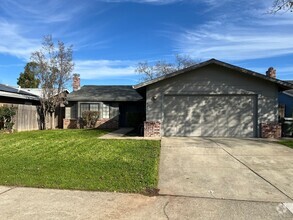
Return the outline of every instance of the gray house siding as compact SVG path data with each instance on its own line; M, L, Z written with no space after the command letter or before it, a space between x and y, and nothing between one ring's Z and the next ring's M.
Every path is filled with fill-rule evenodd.
M168 109L176 106L177 117L184 117L175 121L174 126L181 126L175 123L185 121L186 126L190 131L185 130L180 135L180 131L175 132L175 136L235 136L252 137L259 136L259 124L265 122L277 122L278 118L278 88L276 84L271 82L241 73L237 71L216 65L209 65L201 68L172 77L147 86L146 89L146 121L159 121L163 124L162 129L162 135L172 135L172 131L170 134L165 130L168 123L165 122L176 115L176 113L166 118L166 114L170 113ZM216 126L219 129L225 129L227 133L199 133L193 132L196 128L193 129L189 126L195 126L193 122L196 121L195 117L202 117L201 115L192 117L191 124L188 125L186 105L189 109L192 107L196 110L202 105L201 111L204 115L202 123L206 123L206 130L212 129ZM232 119L229 120L229 114L238 118L244 115L252 121L247 125L252 126L252 131L248 129L246 133L238 133L228 132L229 127L226 123L230 124ZM218 105L228 106L236 104L226 115L222 117L223 123L212 121L208 123L208 115L213 118L212 112L217 112L217 109L221 109ZM243 101L248 103L249 109L244 109L247 107L241 107L237 108ZM168 104L170 98L176 99ZM206 101L211 103L207 105L204 105ZM216 101L222 99L223 103ZM242 121L239 118L238 123L242 123ZM190 104L190 99L195 105ZM191 115L197 111L189 113ZM233 130L232 124L230 129ZM233 112L234 107L235 115ZM214 123L220 123L217 125Z
M280 93L279 96L279 104L285 106L285 117L292 118L293 116L293 96L291 95L286 94L284 93Z

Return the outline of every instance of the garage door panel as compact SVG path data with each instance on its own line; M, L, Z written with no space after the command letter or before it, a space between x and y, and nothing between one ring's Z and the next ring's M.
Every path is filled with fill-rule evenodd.
M167 136L174 136L175 133L177 136L177 127L173 126L174 127L170 126L167 126L169 127L165 127L164 130L164 135Z
M202 113L200 114L204 115L202 117L202 121L200 122L208 124L213 124L216 120L217 119L216 115L212 114L214 113L208 112L204 114Z
M213 125L215 124L209 123L211 124L206 124L206 126L201 126L202 130L201 128L202 133L201 136L218 136L217 134L217 130L215 126Z
M201 136L201 132L202 133L200 124L193 124L189 126L186 126L185 131L186 136Z
M234 127L240 124L241 122L241 116L236 113L237 114L231 115L230 114L227 118L227 126L230 127Z
M218 126L222 126L222 127L226 125L227 123L227 118L224 116L222 115L218 117L217 120L217 124Z
M249 137L253 137L255 128L254 101L254 97L250 96L228 95L201 95L203 96L196 95L192 96L165 96L163 108L164 110L163 129L166 136L214 136ZM166 106L165 102L168 103Z
M223 137L227 136L227 130L225 126L218 126L217 128L217 132L215 133L216 135L215 136Z
M227 132L225 133L229 134L230 137L238 137L242 136L242 130L240 126L231 126L233 127L228 127L227 130Z

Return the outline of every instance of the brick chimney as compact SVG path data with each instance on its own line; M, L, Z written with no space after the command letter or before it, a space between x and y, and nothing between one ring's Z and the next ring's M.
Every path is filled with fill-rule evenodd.
M80 74L75 74L77 73L73 74L73 82L72 87L73 85L73 91L76 91L80 89Z
M274 78L276 78L276 71L273 67L269 67L267 71L266 72L266 76Z

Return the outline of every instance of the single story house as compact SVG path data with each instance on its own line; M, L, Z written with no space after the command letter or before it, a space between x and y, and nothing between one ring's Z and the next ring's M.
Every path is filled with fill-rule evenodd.
M39 130L39 117L38 112L39 100L38 96L22 90L20 88L16 88L6 85L0 84L0 106L5 106L12 107L16 108L16 115L14 119L14 125L13 129L18 131Z
M282 91L293 89L293 85L287 82L276 79L274 70L265 75L223 62L216 59L212 59L184 69L131 87L111 86L85 86L67 96L71 107L66 112L66 118L76 120L80 117L83 110L99 109L102 113L102 118L109 120L115 118L119 126L123 126L123 106L127 107L130 103L138 109L144 108L145 119L144 126L144 136L202 136L225 137L256 137L279 136L281 132L278 123L278 94Z
M23 89L18 88L18 89L7 85L1 84L0 85L0 103L5 104L3 103L10 104L19 104L34 105L38 105L39 101L39 97L38 96L28 92L21 90Z
M133 127L137 126L144 121L145 110L144 99L132 86L103 86L87 85L77 89L68 95L67 100L69 104L66 108L65 113L64 128L75 128L81 126L80 119L84 111L96 111L100 112L100 118L96 124L96 127L103 128Z

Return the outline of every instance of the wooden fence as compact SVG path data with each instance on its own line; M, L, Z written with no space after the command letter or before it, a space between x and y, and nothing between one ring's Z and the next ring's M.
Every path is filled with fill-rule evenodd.
M39 125L39 115L37 110L37 106L29 105L18 105L17 110L17 114L15 118L15 124L14 128L18 131L24 131L39 130L40 126Z
M13 129L17 130L18 131L24 131L39 130L39 116L37 108L38 107L33 105L13 104L0 104L0 106L6 105L4 106L12 107L16 108L16 114L14 117L14 123Z

